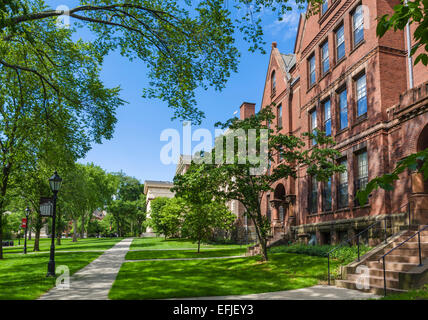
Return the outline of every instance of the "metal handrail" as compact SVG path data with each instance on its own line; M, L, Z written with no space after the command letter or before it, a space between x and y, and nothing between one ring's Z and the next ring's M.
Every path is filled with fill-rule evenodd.
M414 234L407 239L396 246L381 257L377 260L379 261L382 259L383 268L384 286L384 293L385 297L387 295L386 280L386 274L385 257L415 237L418 236L418 244L419 262L419 266L423 266L422 255L421 244L420 237L420 233L428 229L428 225L426 225L426 226L419 230Z
M330 268L330 254L340 248L346 243L347 243L356 238L357 238L358 257L358 261L360 261L360 243L359 239L361 235L371 229L381 221L385 221L385 227L384 225L385 234L385 238L384 240L386 244L387 240L387 234L386 219L391 217L388 215L383 218L377 221L356 235L352 238L345 241L340 244L332 250L327 253L328 263L328 284L329 286L331 281ZM407 207L408 221L408 226L410 230L411 224L411 213L410 206L411 202L409 201L404 205L398 208L401 209L404 207Z
M391 217L390 216L386 216L381 219L380 219L353 237L342 242L337 246L327 253L328 263L328 284L329 286L331 282L330 263L330 254L342 247L345 244L355 239L357 239L358 257L358 261L360 261L360 242L359 240L360 236L375 226L382 221L385 221L384 227L385 233L385 240L384 238L385 243L387 242L387 238L386 229L387 229L386 224L386 219Z

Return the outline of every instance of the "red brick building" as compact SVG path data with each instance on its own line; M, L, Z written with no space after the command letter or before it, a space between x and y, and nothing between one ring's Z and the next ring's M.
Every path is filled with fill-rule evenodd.
M273 42L262 101L262 107L275 103L280 133L299 135L317 128L325 131L334 138L342 156L336 160L347 167L347 173L334 175L329 183L322 183L307 175L305 166L299 169L298 179L284 179L276 182L273 186L274 191L264 197L261 203L265 214L271 217L273 234L288 232L296 240L307 241L311 239L321 243L335 243L361 230L386 215L391 215L389 228L397 228L407 222L407 205L410 201L413 222L428 223L428 190L419 176L405 173L397 183L393 192L375 191L366 206L360 206L355 198L356 191L374 177L391 171L398 160L412 153L428 147L428 69L421 64L409 69L406 31L389 32L380 40L376 35L376 17L391 13L398 0L328 0L323 11L308 18L302 15L299 23L293 54L282 54ZM273 167L281 161L278 155ZM307 141L308 147L312 148L312 141ZM241 116L246 114L246 110L241 110Z

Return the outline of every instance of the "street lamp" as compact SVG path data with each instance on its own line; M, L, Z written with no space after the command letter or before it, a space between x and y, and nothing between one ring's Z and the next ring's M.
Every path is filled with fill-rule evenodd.
M28 224L28 220L30 212L30 210L27 205L25 210L26 220L25 228L25 232L24 249L24 254L28 253L27 252L27 238Z
M62 180L60 176L56 173L56 170L54 174L49 180L50 187L53 193L53 206L52 223L51 238L50 259L48 265L48 270L47 277L51 276L55 277L55 262L54 258L55 252L55 236L56 210L56 206L57 194L61 186Z

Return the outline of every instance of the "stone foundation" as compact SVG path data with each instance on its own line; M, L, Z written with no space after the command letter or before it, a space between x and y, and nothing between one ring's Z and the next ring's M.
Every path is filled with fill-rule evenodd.
M337 244L345 240L349 239L378 221L378 225L369 230L364 234L361 235L360 241L369 245L372 246L377 244L385 238L385 221L386 221L386 232L388 236L396 233L408 227L408 213L399 213L399 214L368 216L358 218L338 220L297 226L295 227L291 227L291 237L296 242L307 244L313 234L316 234L317 243L322 245L327 244ZM383 220L385 217L389 217L385 220ZM354 242L356 243L356 238Z

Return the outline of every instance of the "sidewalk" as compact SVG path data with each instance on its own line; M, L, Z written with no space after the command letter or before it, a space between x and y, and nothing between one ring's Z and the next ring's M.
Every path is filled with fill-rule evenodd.
M379 296L369 293L332 286L322 285L294 290L265 293L244 295L224 296L201 297L187 298L179 298L185 300L352 300L375 299L379 297Z
M132 238L128 238L123 240L107 251L91 263L70 277L70 289L62 289L54 288L39 298L41 300L108 300L108 294L118 273L132 242Z

